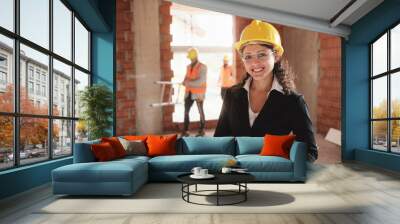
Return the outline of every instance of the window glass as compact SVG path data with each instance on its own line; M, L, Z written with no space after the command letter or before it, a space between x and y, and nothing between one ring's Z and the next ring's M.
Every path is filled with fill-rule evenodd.
M399 68L400 66L400 24L391 30L391 69Z
M79 20L75 17L75 63L79 65L84 68L89 70L89 33Z
M59 0L53 0L53 19L54 17L53 26L53 51L56 53L69 60L71 60L71 50L72 44L71 40L72 36L72 23L71 25L72 12Z
M19 151L21 165L22 164L34 163L40 161L49 159L48 148L48 119L38 118L25 117L21 117L20 120L20 153Z
M394 118L400 118L400 87L400 72L398 72L396 73L391 75L391 117Z
M387 71L387 33L380 38L372 45L373 51L372 62L373 74L374 76L382 73Z
M22 44L21 43L20 60L20 105L21 113L29 114L33 114L48 115L48 106L49 102L48 91L48 56ZM29 87L28 81L29 79L26 72L30 70L25 68L33 68L35 72L34 87L34 91L32 95L28 89ZM36 102L35 105L32 101Z
M88 130L86 122L83 120L77 120L79 121L75 121L75 142L83 142L88 140Z
M20 32L22 36L31 41L47 49L48 49L49 45L49 0L20 0Z
M400 153L400 120L395 120L391 121L391 151L396 153Z
M58 116L67 117L72 117L72 90L71 85L72 83L71 66L65 64L55 59L53 61L53 114Z
M70 120L64 120L56 119L58 120L53 120L53 156L54 158L69 155L73 154L72 153L72 121Z
M14 1L12 0L1 0L0 3L0 26L11 31L14 31L14 25L13 21L14 15L14 5L13 7Z
M373 149L384 151L387 151L387 121L376 121L372 122L372 130L373 134L372 136L373 142Z
M13 123L13 117L9 116L1 116L0 114L0 122L1 126L0 131L0 170L8 168L13 166L14 162L13 141L14 134L13 131L14 128Z
M13 61L13 40L4 36L0 34L0 112L14 112L14 84Z
M373 99L373 117L371 118L387 118L387 77L385 76L373 80L373 87L372 91Z
M80 71L81 70L75 69L75 111L75 117L80 117L81 113L80 100L80 96L81 92L85 89L85 87L89 86L89 75Z

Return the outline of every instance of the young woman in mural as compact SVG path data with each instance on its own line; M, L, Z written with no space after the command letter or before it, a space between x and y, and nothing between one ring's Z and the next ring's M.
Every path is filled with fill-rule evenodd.
M318 158L318 153L311 121L306 104L302 95L295 92L294 78L289 69L287 64L281 60L284 51L281 45L281 41L279 33L270 23L254 20L242 31L240 39L235 45L242 59L247 74L245 79L240 83L228 89L225 96L217 127L214 136L258 136L262 137L266 134L277 135L286 135L292 132L296 137L297 141L305 142L308 147L308 161L314 161Z

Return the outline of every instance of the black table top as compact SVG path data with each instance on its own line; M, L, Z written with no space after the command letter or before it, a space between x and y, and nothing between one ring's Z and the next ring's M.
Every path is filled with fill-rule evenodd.
M227 184L246 183L251 182L255 180L254 176L248 173L228 173L224 174L220 173L214 173L212 174L216 177L209 179L194 179L189 176L193 173L188 173L186 174L178 175L177 180L183 183L190 184Z

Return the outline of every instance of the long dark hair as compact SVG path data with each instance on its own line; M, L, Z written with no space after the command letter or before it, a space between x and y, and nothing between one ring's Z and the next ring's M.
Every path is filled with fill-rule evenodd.
M291 93L295 92L296 87L295 86L294 80L295 76L286 59L281 59L281 60L275 63L274 66L272 73L278 80L278 81L283 88L284 93L287 95L291 94Z

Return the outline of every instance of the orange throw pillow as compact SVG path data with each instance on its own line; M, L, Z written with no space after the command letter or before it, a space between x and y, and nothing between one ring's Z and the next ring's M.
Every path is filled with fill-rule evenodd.
M264 144L262 149L260 153L260 155L265 156L278 156L283 157L287 159L289 159L290 151L290 149L294 141L296 136L294 135L272 135L266 134L264 137Z
M124 139L131 141L135 141L139 140L145 142L147 138L147 136L124 136Z
M120 158L126 156L126 150L125 150L117 137L103 137L101 140L101 142L106 142L110 143L116 154L117 158Z
M147 142L148 150L148 156L155 157L153 156L170 155L175 155L176 153L176 145L177 135L175 134L173 135L168 135L152 136L148 136L146 142Z
M113 148L111 144L107 142L103 142L98 144L93 144L91 145L91 149L96 159L96 160L101 162L103 161L107 161L112 160L117 158L117 157Z

